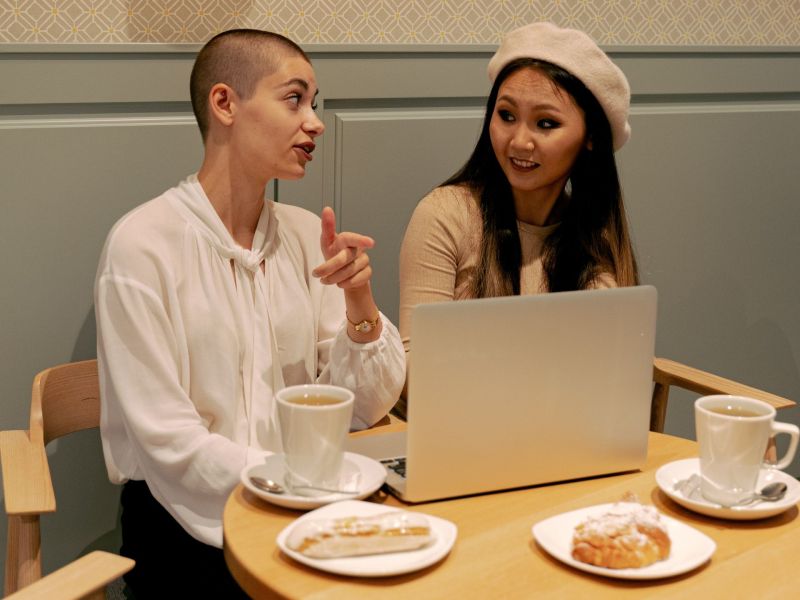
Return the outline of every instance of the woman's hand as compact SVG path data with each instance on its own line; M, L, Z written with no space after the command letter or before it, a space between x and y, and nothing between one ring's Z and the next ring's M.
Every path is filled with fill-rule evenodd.
M319 277L322 283L330 285L335 284L346 290L360 287L369 283L372 273L369 257L364 250L374 247L374 240L370 237L350 232L335 233L335 216L331 207L325 207L322 212L321 249L326 262L316 267L312 272L315 277Z
M319 278L323 284L336 285L344 290L348 328L348 336L354 341L364 343L378 339L382 330L378 309L373 298L370 285L372 270L366 250L374 246L374 240L367 236L350 232L336 233L334 211L329 207L324 207L321 215L322 227L320 242L325 262L314 269L312 275ZM363 328L363 321L375 323L374 327ZM361 330L356 329L357 324Z

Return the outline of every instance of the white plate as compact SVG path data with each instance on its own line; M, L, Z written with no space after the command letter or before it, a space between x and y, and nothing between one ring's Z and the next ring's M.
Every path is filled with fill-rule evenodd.
M800 482L793 477L779 470L771 469L762 469L759 475L756 487L760 489L770 482L781 481L787 484L788 488L785 497L775 502L760 501L743 507L725 507L707 500L697 492L687 497L678 485L692 476L700 473L699 458L691 458L671 462L659 468L656 473L656 483L666 495L679 504L691 510L709 516L737 520L749 520L767 518L781 513L796 505L800 498Z
M435 539L431 545L418 550L362 556L322 559L310 558L287 547L286 540L292 528L306 519L329 518L337 518L351 516L368 516L392 511L398 509L369 502L353 501L342 501L321 508L300 517L280 532L277 538L277 544L283 552L298 562L317 569L335 574L362 577L380 577L404 574L425 568L443 559L450 551L457 536L457 527L452 522L429 515L425 515Z
M380 462L362 455L346 452L344 458L341 478L343 482L356 482L353 488L354 494L346 494L317 492L312 495L298 495L289 493L277 494L266 492L254 486L250 480L250 476L257 476L284 484L285 468L282 454L274 454L267 457L264 463L250 466L242 470L240 478L243 484L251 493L273 504L292 509L308 510L339 501L366 498L379 489L386 479L386 470ZM344 483L341 489L350 489Z
M671 551L668 558L643 568L613 569L595 566L574 559L571 554L573 533L576 526L590 516L599 516L610 510L615 504L603 504L573 511L552 517L536 524L532 529L533 537L542 548L555 558L575 568L591 573L616 578L638 580L656 579L674 576L693 570L708 561L716 549L716 543L704 534L681 522L662 514L660 518L667 528L671 541Z

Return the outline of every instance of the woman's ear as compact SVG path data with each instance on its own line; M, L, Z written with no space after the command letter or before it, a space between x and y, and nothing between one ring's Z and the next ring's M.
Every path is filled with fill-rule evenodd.
M593 145L591 136L587 136L585 143L585 146L588 151L592 151L593 149Z
M228 84L218 83L213 85L209 93L209 115L212 121L216 121L226 127L232 125L237 103L237 99L235 91Z

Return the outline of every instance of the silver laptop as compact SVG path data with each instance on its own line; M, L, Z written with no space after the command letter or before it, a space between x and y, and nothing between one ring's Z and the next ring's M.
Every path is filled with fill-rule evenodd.
M655 336L657 292L651 285L626 288L448 302L416 306L413 314L407 431L351 440L350 450L385 460L390 474L387 483L391 491L408 502L420 502L639 469L646 460Z

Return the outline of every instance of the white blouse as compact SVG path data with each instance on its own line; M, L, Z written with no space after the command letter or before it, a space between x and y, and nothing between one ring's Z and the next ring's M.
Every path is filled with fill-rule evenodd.
M194 176L126 215L111 230L101 257L95 287L101 398L101 434L107 469L113 483L145 479L153 495L191 535L203 542L222 547L221 518L225 501L244 467L282 448L273 393L285 386L317 381L347 387L356 394L352 428L367 428L385 415L397 400L405 377L404 351L397 330L384 316L380 339L366 344L355 343L347 336L343 290L321 284L310 272L324 261L319 245L320 218L298 207L266 202L258 223L252 251L237 246Z

